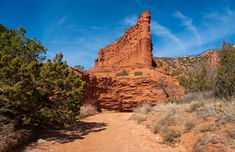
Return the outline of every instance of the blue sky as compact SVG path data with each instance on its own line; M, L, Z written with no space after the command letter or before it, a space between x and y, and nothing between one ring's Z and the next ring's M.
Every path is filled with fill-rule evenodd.
M153 42L153 52L154 56L162 56L171 57L198 54L210 48L219 48L224 40L235 43L235 0L0 0L0 23L12 28L16 28L22 26L27 29L27 36L33 38L35 37L43 43L48 50L47 57L53 57L55 53L62 52L69 65L73 66L78 64L82 65L86 68L92 67L95 59L98 55L98 50L103 47L112 42L122 35L126 29L135 23L139 14L146 9L150 10L152 14L152 23L151 27Z

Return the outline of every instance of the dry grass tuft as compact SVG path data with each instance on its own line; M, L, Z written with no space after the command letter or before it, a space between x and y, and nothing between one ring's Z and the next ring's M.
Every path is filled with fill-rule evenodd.
M221 152L226 152L227 150L227 146L225 146L229 144L229 142L226 137L221 136L211 135L207 136L209 135L203 135L203 136L199 138L193 148L193 152L202 152L206 151Z
M217 122L213 124L208 124L201 127L200 132L204 133L205 132L213 132L220 129L220 125L222 124Z
M150 130L154 133L156 134L157 133L161 133L164 128L166 127L175 125L177 121L176 118L178 117L175 117L175 112L176 112L174 108L170 108L172 109L168 109L168 111L164 114L161 116L159 120L155 120L150 123L149 126Z
M98 113L95 106L91 105L92 104L89 104L81 106L80 111L81 118L82 116L83 118L86 117L94 115Z
M9 123L10 124L7 124L0 126L0 152L3 152L14 151L14 147L20 144L25 143L26 143L31 134L30 131L24 130L15 130L15 126L14 128L13 124Z
M211 94L203 94L201 93L196 95L192 95L188 97L187 102L175 103L164 103L151 106L147 104L143 104L142 106L135 109L133 114L130 119L136 120L139 124L140 123L144 124L148 128L155 134L159 134L163 139L163 143L168 144L173 146L182 139L185 143L185 138L195 134L195 138L199 140L195 143L190 143L190 145L185 144L189 149L192 148L191 152L192 151L201 151L210 149L214 150L214 147L219 147L218 150L215 148L216 151L226 151L226 146L229 147L235 143L235 130L230 128L231 124L233 128L235 120L235 98L234 101L228 101L211 97ZM221 136L213 136L217 134L224 136L225 130L224 132L225 127L227 131L227 140ZM180 135L188 132L190 133L182 136ZM201 136L201 138L197 138Z
M177 139L181 136L181 132L177 130L170 128L166 127L168 128L163 129L161 133L161 134L163 138L163 142L167 144L171 144L171 145L176 143L178 141Z
M196 124L193 120L189 120L185 122L187 123L184 124L184 131L187 132L191 131L195 126Z
M135 108L134 109L133 111L136 113L147 114L152 111L152 106L148 104L142 104L142 105Z
M138 124L146 120L146 119L143 115L139 114L134 114L130 116L132 117L128 118L131 120L135 120Z
M235 139L235 128L232 129L227 131L229 136L231 139Z
M169 111L173 109L177 109L176 108L178 105L175 103L166 103L168 104L163 103L162 104L158 104L156 105L152 108L153 112L164 112Z
M194 112L198 109L204 106L204 103L199 101L195 102L193 102L191 103L189 108L189 112Z

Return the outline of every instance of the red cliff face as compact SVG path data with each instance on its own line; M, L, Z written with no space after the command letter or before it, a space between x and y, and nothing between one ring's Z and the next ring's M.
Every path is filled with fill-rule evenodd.
M152 43L150 29L150 21L151 17L150 15L150 11L145 11L140 15L138 20L136 24L130 28L126 30L125 34L114 42L106 47L99 50L98 57L99 58L95 61L95 65L94 68L90 69L89 72L96 73L98 73L116 71L131 69L142 68L147 68L151 69L152 67Z
M86 85L83 100L87 103L93 103L102 108L118 110L130 110L139 104L145 103L154 104L168 101L174 99L182 98L184 95L184 90L179 84L178 80L173 77L165 75L153 67L152 46L152 42L150 30L150 21L151 17L149 11L145 11L140 16L136 24L126 31L124 35L113 43L104 48L99 50L98 58L95 63L95 65L92 69L88 70L86 75L83 79L87 82ZM126 71L125 75L116 75L122 71Z

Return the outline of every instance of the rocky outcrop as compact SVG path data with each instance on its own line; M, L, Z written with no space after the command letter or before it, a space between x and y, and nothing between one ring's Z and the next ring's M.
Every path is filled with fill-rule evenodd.
M155 104L181 98L184 96L184 89L180 86L178 81L174 77L168 76L155 68L152 55L152 42L150 30L150 11L145 11L140 16L136 24L126 31L124 35L113 43L104 48L99 50L98 58L95 63L95 66L87 71L87 73L81 73L77 71L77 74L81 74L86 83L83 99L84 102L96 104L100 108L110 109L123 111L132 110L136 106L143 103Z
M70 68L70 70L81 76L81 77L86 83L83 94L82 98L82 102L86 104L91 104L96 105L98 109L106 109L122 111L130 111L135 107L144 103L153 104L162 103L182 98L184 96L184 92L183 88L181 88L177 79L171 77L156 71L154 71L154 74L146 76L142 75L143 76L132 76L110 77L101 77L86 73L87 72L82 72L74 68Z
M90 69L88 73L101 73L110 72L133 69L140 68L152 68L152 43L150 29L150 11L145 11L140 15L138 20L136 24L130 28L126 30L125 34L114 42L104 48L100 49L98 54L98 58L95 62L95 64L94 68Z
M144 103L153 104L162 103L181 98L184 94L184 90L180 86L177 80L165 75L159 73L159 76L141 77L105 77L101 77L97 79L97 88L96 93L98 96L99 105L101 108L117 110L122 111L126 111L131 110L135 107Z

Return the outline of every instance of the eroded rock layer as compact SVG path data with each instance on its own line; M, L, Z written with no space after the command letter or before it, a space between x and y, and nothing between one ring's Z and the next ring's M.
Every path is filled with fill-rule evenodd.
M87 73L83 73L73 68L70 69L83 77L81 78L86 81L86 84L83 96L83 102L87 104L92 104L96 105L100 109L106 109L122 111L127 111L131 110L135 107L144 103L153 104L162 103L170 101L175 101L175 99L181 99L184 95L184 91L182 87L180 87L179 83L176 79L159 72L155 71L152 76L134 76L112 77L97 77L93 75Z
M184 95L184 90L180 86L177 80L162 74L158 76L144 77L124 77L120 78L118 77L114 78L108 77L107 78L101 77L97 79L97 87L96 94L98 94L98 101L100 108L110 109L122 111L126 111L131 110L135 107L144 103L151 104L163 103L171 100L173 101L180 98Z

